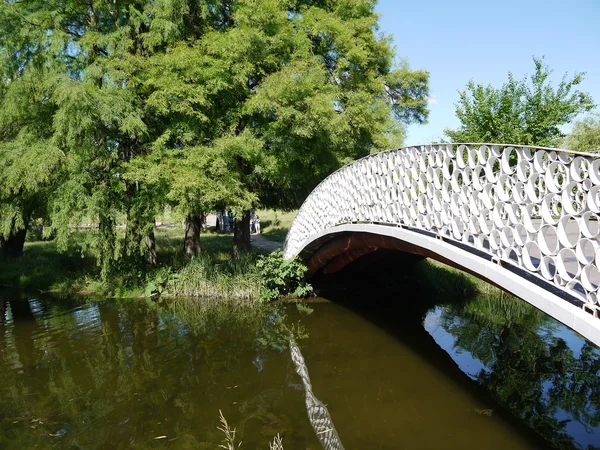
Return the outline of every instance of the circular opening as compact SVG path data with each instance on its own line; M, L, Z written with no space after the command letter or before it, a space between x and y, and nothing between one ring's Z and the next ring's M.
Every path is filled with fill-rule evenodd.
M527 230L524 225L520 224L519 224L515 226L514 233L515 242L520 246L524 246L526 243L528 238L528 234Z
M600 273L595 265L587 265L582 269L580 278L582 284L587 291L596 291L600 285Z
M558 237L556 229L551 225L543 225L537 234L537 241L540 248L543 254L548 255L553 255L558 251L559 245Z
M459 219L455 218L452 223L452 231L455 239L460 241L465 230L465 228L464 223Z
M552 280L556 274L556 265L553 258L549 256L545 256L541 259L540 268L540 272L544 278L548 280Z
M566 167L562 164L558 162L552 162L549 166L546 172L546 184L548 188L551 192L557 193L561 191L564 187L568 180Z
M500 248L501 242L501 237L500 233L497 229L493 229L490 234L490 245L493 250L497 250Z
M587 238L583 238L577 242L576 249L575 251L579 262L585 265L593 263L595 259L596 251L598 248L598 243Z
M541 214L543 219L546 223L554 225L557 223L560 216L555 213L556 207L556 203L560 201L560 198L557 194L551 193L544 196L541 206Z
M589 176L592 182L596 185L600 185L600 159L595 159L593 160L589 169Z
M543 176L538 173L534 173L536 174L531 175L527 183L526 188L527 195L530 201L538 204L546 193L546 189L545 182Z
M574 251L570 249L566 248L561 250L558 254L556 260L556 264L559 275L566 281L570 281L579 276L581 268L578 261L577 257Z
M523 182L527 182L528 179L532 172L532 164L526 161L521 161L517 166L516 172L518 177L519 181Z
M576 219L571 216L565 216L561 218L558 224L558 237L562 246L570 248L575 247L581 238L581 234L580 230L579 225Z
M520 266L520 258L518 253L516 249L514 248L508 248L503 251L503 259L506 260L510 261L515 264Z
M584 158L580 156L575 157L570 166L570 170L572 179L577 182L580 182L587 178L589 167L589 162Z
M512 228L508 227L503 227L501 231L501 241L503 246L506 247L511 247L515 244L515 239L514 234Z
M541 252L538 246L535 242L530 241L526 243L523 249L523 263L526 268L531 271L538 271L540 267L542 256Z
M481 147L480 145L478 152L479 164L484 165L485 165L491 155L491 152L488 146L482 145Z
M583 235L588 238L596 238L600 232L600 221L598 215L589 211L584 213L580 220L580 229Z
M518 163L518 155L516 151L513 147L508 147L503 150L501 161L502 169L506 174L511 174L515 171L515 167Z
M600 186L593 186L589 191L587 195L587 204L592 212L600 213Z
M586 194L581 184L573 182L567 185L564 189L562 193L562 204L565 210L569 214L574 215L578 215L582 212L585 207L586 203Z
M582 301L587 301L587 293L585 289L580 282L574 280L569 282L568 282L565 287L566 290L572 295L578 298Z

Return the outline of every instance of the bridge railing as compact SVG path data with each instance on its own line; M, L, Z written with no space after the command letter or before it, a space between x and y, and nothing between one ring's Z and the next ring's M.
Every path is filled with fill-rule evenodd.
M600 281L600 159L597 154L579 153L557 149L527 146L491 144L458 144L454 143L413 146L374 154L343 167L326 178L304 202L288 234L285 246L285 257L297 256L315 234L342 224L355 223L373 223L408 227L432 233L444 239L469 245L501 261L524 269L540 279L555 286L594 310L598 310Z

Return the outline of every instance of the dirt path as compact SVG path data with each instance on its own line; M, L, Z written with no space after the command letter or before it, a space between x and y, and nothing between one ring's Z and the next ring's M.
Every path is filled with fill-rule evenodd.
M252 247L257 249L266 253L270 253L278 249L283 248L283 244L278 242L272 241L259 234L252 234L250 238Z

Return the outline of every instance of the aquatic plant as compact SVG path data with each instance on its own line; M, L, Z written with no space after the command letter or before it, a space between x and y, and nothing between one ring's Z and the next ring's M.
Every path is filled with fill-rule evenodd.
M236 444L235 439L236 433L236 429L230 427L221 410L219 410L221 426L217 429L224 433L225 436L222 444L218 447L228 450L235 450L241 447L241 442ZM269 450L284 450L282 439L278 433L274 438L272 442L269 443Z

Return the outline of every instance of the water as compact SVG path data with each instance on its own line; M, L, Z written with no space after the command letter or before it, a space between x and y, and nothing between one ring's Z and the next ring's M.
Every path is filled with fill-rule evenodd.
M299 311L294 305L261 309L209 308L190 301L93 301L0 292L0 448L172 448L217 449L224 436L218 429L220 409L245 449L267 449L274 435L281 434L285 449L322 449L305 404L305 386L285 346L291 329L296 334L307 368L315 400L327 408L345 449L507 449L548 448L552 443L563 448L586 448L600 443L600 352L575 334L522 303L483 298L460 304L445 304L433 301L412 302L379 296L347 295L334 303L320 298L310 304L311 313Z

